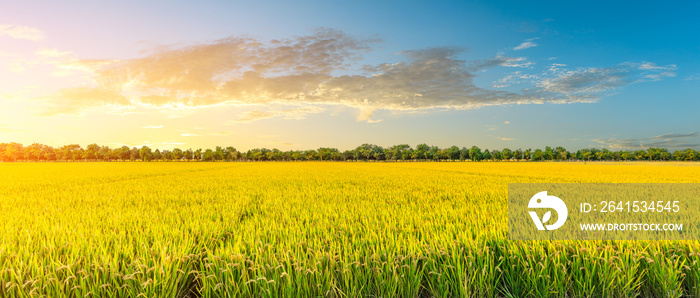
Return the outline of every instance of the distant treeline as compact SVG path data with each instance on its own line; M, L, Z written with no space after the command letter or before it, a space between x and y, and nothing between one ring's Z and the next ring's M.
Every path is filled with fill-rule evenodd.
M36 143L26 147L18 143L0 143L0 159L4 162L27 161L308 161L312 160L329 161L453 161L461 160L480 161L544 161L548 160L569 161L696 161L700 160L700 152L693 149L678 150L672 153L664 148L649 148L645 150L625 151L611 151L607 149L583 149L573 152L561 147L538 149L513 150L506 148L499 150L482 149L476 146L460 148L456 146L445 148L421 144L414 148L405 144L397 145L386 148L370 144L364 144L352 150L341 151L335 148L320 148L316 150L297 150L285 151L263 148L249 150L245 152L239 151L232 147L223 147L217 146L213 149L194 149L153 150L146 146L131 148L127 146L116 148L91 144L84 148L76 144L63 146L58 148Z

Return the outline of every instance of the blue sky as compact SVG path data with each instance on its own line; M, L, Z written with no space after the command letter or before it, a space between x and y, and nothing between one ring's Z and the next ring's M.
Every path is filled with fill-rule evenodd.
M671 5L647 2L542 2L496 1L422 2L324 1L266 2L200 1L95 1L37 2L5 1L0 7L0 81L0 105L0 141L39 142L56 146L73 143L193 148L233 145L241 149L264 147L286 150L329 146L347 149L366 142L385 146L404 143L414 146L422 142L440 146L478 146L492 149L554 146L629 149L660 146L676 149L689 147L700 148L700 58L700 24L696 16L700 6L694 2L677 2Z

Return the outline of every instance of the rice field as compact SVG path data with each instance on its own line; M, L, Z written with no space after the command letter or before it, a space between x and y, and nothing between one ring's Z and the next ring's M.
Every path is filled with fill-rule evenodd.
M671 242L667 241L509 241L507 237L507 183L540 182L596 182L619 183L700 182L700 165L696 163L617 163L439 162L374 163L370 162L117 163L34 163L0 164L0 297L418 297L663 297L700 296L700 241Z

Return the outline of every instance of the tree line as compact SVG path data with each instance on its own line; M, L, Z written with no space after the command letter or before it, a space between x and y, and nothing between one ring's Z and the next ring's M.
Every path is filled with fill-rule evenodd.
M690 148L671 152L665 148L649 148L645 150L619 151L591 148L571 152L560 146L555 148L547 146L543 149L521 149L483 150L477 146L440 148L422 143L414 148L406 144L383 147L371 144L363 144L352 150L341 151L336 148L323 147L315 150L298 150L282 151L278 149L257 148L243 152L231 147L217 146L213 149L190 149L154 150L147 146L110 148L96 144L91 144L84 148L76 144L54 147L37 143L27 146L17 143L0 143L0 160L4 162L31 161L311 161L315 160L324 161L475 161L609 161L699 161L700 152Z

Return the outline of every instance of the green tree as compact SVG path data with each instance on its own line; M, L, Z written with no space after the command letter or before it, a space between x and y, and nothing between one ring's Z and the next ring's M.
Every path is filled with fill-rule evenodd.
M211 149L207 149L203 152L202 157L202 161L215 161L217 157L217 156L216 152Z
M509 159L513 158L513 152L508 148L504 148L501 152L501 158L504 160L511 160Z
M544 159L544 152L540 149L536 149L532 155L532 160L537 161L545 160Z
M306 150L305 152L304 150L303 157L307 160L316 160L318 159L318 155L316 151L314 150Z
M593 155L593 153L589 150L582 152L583 159L588 160L586 161L590 161L590 160Z
M129 158L131 161L135 161L135 160L139 159L139 149L135 148L137 147L132 147L129 152Z
M147 146L143 146L138 150L139 158L143 161L150 161L153 157L152 153L153 154L152 150L148 147Z
M97 154L97 157L102 160L107 161L108 161L112 160L116 158L113 150L109 150L111 149L107 146L100 146L100 148Z
M518 149L513 152L513 158L517 161L519 161L523 159L523 151L520 149Z
M355 158L355 153L351 150L344 150L342 154L342 159L346 161L349 160L354 160Z
M451 146L451 147L445 150L445 152L447 156L448 159L452 160L456 160L460 159L460 151L459 147L455 146Z
M171 151L167 150L164 150L161 152L162 158L165 161L172 161L173 157L173 153Z
M419 160L423 160L427 158L428 151L430 150L430 146L426 145L428 144L422 143L424 144L419 144L414 151L413 154L412 158L415 159Z
M370 160L374 155L374 151L373 149L374 145L366 144L362 144L355 149L355 159L360 160Z
M339 154L339 150L335 148L330 148L322 147L318 149L318 153L319 159L323 161L324 160L328 161L329 160L335 160Z
M486 151L485 149L481 155L482 159L484 160L488 160L492 159L492 156L491 151L490 153L488 149L486 149Z
M153 156L152 154L154 160L158 161L162 159L162 155L159 149L157 149L153 152Z
M117 155L120 160L125 161L129 159L130 157L130 150L128 146L123 146L117 149L116 150Z
M391 160L402 160L409 159L411 154L407 154L408 152L411 148L408 144L399 144L401 145L396 145L389 148L389 152L386 157Z
M17 160L22 158L24 148L22 144L12 142L7 145L5 149L5 156L6 156L8 160L14 161L16 162Z
M194 151L192 149L188 149L184 151L183 152L183 157L186 161L190 161L190 160L194 159Z
M630 159L631 157L631 153L628 151L622 151L620 155L621 159L626 161Z
M569 154L565 148L560 146L559 146L555 148L555 159L560 160L566 160L569 158Z
M462 147L460 150L460 160L464 161L465 160L469 159L469 149L465 147Z
M214 155L213 156L214 160L218 160L222 161L225 159L226 153L224 149L220 146L216 146L214 151Z
M172 152L173 158L175 160L181 160L183 158L184 154L182 150L178 148L174 148Z
M97 154L100 150L100 146L96 144L93 143L88 145L83 153L83 159L88 160L93 160L97 159Z
M56 149L50 146L44 145L42 148L42 153L44 157L45 161L46 160L54 161L57 160Z
M439 152L439 148L436 146L431 146L427 153L426 154L426 159L431 160L438 160L440 157Z
M229 146L230 147L226 147L225 152L226 150L226 159L229 160L238 160L240 155L236 148Z
M476 146L472 146L469 150L469 158L473 161L480 161L483 157L482 158L482 153L480 148Z
M553 150L550 146L546 146L545 149L543 156L544 159L549 160L553 160L555 155Z

